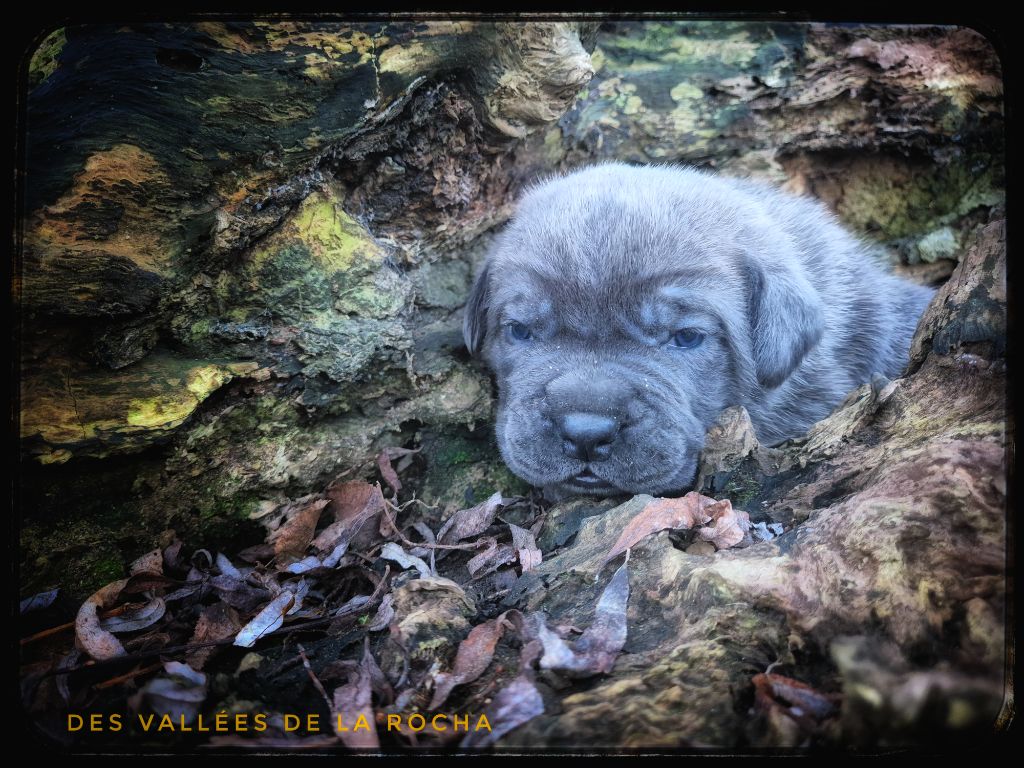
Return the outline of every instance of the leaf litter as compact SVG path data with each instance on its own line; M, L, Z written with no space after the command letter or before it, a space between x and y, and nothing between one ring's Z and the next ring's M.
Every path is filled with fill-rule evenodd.
M728 503L691 493L680 499L655 499L629 522L604 559L606 563L625 552L626 558L603 587L590 624L581 630L551 622L544 614L497 609L496 597L545 559L534 537L544 513L531 503L523 517L523 501L506 498L499 492L440 521L431 509L414 517L397 498L403 487L398 476L416 452L392 448L378 454L378 468L391 493L386 499L379 484L349 479L336 481L320 493L262 508L259 519L266 529L265 540L232 554L188 549L177 538L135 560L128 579L113 581L83 603L74 624L75 646L54 659L52 681L68 707L82 702L89 685L99 679L137 713L171 714L189 723L226 705L223 682L214 694L209 670L242 686L270 714L266 734L210 735L208 745L373 749L383 744L487 746L545 711L538 675L559 675L572 680L609 674L624 648L628 635L629 549L659 530L695 529L699 538L721 550L776 531L752 529L748 517ZM380 729L395 714L466 711L485 717L491 730L427 734L408 727ZM285 706L271 700L284 679L303 692L307 709L320 712L332 725L320 733L293 733L283 727ZM23 611L54 601L50 593L26 600ZM513 523L497 518L498 511L521 505Z

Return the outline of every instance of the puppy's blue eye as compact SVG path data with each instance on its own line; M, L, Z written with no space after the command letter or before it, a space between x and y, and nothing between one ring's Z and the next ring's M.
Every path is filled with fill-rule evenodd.
M533 337L529 328L521 322L513 321L508 324L509 333L512 338L518 341L526 341Z
M689 349L697 347L703 342L705 335L699 331L692 329L683 329L678 331L672 336L671 345L681 348Z

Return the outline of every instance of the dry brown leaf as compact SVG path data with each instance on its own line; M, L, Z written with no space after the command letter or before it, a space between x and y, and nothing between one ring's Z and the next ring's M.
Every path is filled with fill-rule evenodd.
M111 609L127 582L126 578L111 583L99 590L86 600L78 612L75 623L75 633L78 646L93 659L102 660L123 656L126 652L120 641L111 633L103 629L100 622L99 611Z
M114 633L126 633L141 630L153 625L163 617L166 611L166 602L159 597L154 599L134 609L100 620L100 625L104 630Z
M164 562L163 553L160 549L155 549L145 554L133 561L129 568L129 574L133 575L144 572L162 574Z
M268 536L267 543L274 545L274 554L279 558L297 558L302 556L313 538L321 512L330 502L326 499L315 499L310 501L297 502L287 506L284 511L284 520L279 527Z
M375 663L371 655L368 644L364 648L364 654L362 660L356 669L350 673L348 683L335 689L333 696L333 706L335 718L339 718L348 730L338 733L341 739L347 747L357 749L378 748L380 745L371 698ZM366 728L361 727L365 722Z
M507 733L544 712L543 700L535 685L525 676L520 675L495 695L491 703L485 711L491 730L485 729L470 731L462 741L460 747L483 747L490 746Z
M225 640L234 636L242 628L237 612L229 606L223 603L217 603L204 608L198 619L193 633L189 641L189 645ZM187 659L188 663L193 669L201 670L212 655L218 648L211 646L197 649L188 654Z
M402 488L402 484L391 463L391 458L387 450L383 450L377 457L377 464L382 476L385 481L391 488L395 497Z
M138 594L158 589L163 589L174 587L183 586L183 582L158 573L145 572L141 572L133 575L129 578L121 592L122 596Z
M334 521L312 541L315 549L321 556L333 552L342 544L366 547L378 538L377 520L384 508L385 502L379 485L355 481L333 486L327 490L331 501L327 511L334 514Z
M746 512L733 509L730 501L726 499L708 506L705 510L711 517L710 524L696 531L702 540L711 542L718 550L732 547L743 541L745 532L750 528L749 516Z
M496 646L503 634L506 626L505 613L496 618L474 627L460 645L450 673L440 672L435 678L435 688L433 697L428 708L435 711L444 704L454 687L476 680L487 668L493 657Z
M453 544L482 533L490 526L498 510L502 506L503 500L501 492L497 492L485 501L471 508L455 512L452 516L442 527L437 536L438 542L444 544Z
M608 562L650 535L663 530L695 528L712 518L706 509L711 505L716 504L716 500L691 491L681 498L658 498L649 503L628 523L616 542L604 559L602 565Z
M261 638L275 631L283 625L284 616L292 607L295 601L295 595L287 590L283 590L252 619L236 636L233 644L242 647L250 647Z

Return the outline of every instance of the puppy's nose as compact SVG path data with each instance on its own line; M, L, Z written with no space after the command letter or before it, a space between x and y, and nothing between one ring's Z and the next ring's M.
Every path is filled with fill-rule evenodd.
M571 457L587 461L594 461L606 459L610 455L611 445L617 434L619 425L615 419L607 416L589 413L570 413L557 420L560 433L564 439L563 448L564 452Z

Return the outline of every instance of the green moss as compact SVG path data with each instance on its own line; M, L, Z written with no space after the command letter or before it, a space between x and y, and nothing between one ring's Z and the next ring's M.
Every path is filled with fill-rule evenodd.
M746 509L750 501L757 497L760 491L760 485L755 476L742 466L733 473L722 492L717 495L721 498L728 498L734 507L740 509Z
M504 464L494 445L488 428L482 427L473 432L461 428L438 434L425 434L422 443L422 453L427 463L426 476L421 480L420 497L429 504L439 506L445 516L456 510L478 502L499 491L506 497L528 493L530 486L512 474Z
M29 69L28 76L30 89L34 89L48 78L57 69L59 56L66 42L66 36L64 28L58 28L47 35L35 50L29 62Z
M998 163L987 157L966 157L948 166L901 166L888 173L869 172L855 173L844 180L844 194L836 210L843 220L860 231L871 232L882 241L922 235L939 230L978 207L998 204L1002 199L1002 174Z

